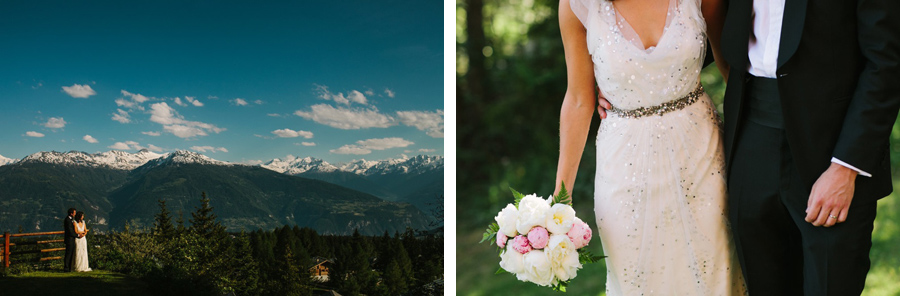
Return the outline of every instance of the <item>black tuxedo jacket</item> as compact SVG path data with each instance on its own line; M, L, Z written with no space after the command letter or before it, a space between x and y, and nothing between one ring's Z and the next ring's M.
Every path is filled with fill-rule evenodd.
M900 106L900 0L786 0L777 65L777 80L783 108L785 133L796 170L806 187L810 189L819 176L825 171L834 157L871 174L872 178L857 176L855 200L874 201L892 192L889 155L889 137ZM752 27L752 0L729 0L722 40L723 54L731 69L724 101L726 161L730 164L736 142L742 140L739 135L745 101L745 84L748 78L748 45Z
M67 244L74 244L74 242L77 237L77 236L73 222L73 220L70 216L66 216L64 219L64 243Z

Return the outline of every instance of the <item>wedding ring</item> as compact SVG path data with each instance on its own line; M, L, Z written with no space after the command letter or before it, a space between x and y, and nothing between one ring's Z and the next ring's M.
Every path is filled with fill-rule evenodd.
M830 215L830 218L833 219L837 219L838 217L834 215Z

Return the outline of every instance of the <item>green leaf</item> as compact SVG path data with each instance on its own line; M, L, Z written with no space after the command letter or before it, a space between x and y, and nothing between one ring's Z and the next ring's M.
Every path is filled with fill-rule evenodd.
M495 273L495 275L498 274L508 273L508 271L504 270L501 266Z
M509 187L515 199L515 203L514 204L517 209L518 207L520 202L524 197L524 195L515 190L511 187Z
M499 231L499 227L496 222L495 222L486 229L485 233L483 233L483 237L482 240L478 243L482 243L486 241L492 241L495 237L498 231Z
M561 281L556 284L557 285L552 286L553 291L557 291L565 293L568 285L569 281Z
M566 189L564 182L561 183L561 188L559 192L556 196L553 197L551 207L553 204L562 203L571 204L571 200L569 195Z

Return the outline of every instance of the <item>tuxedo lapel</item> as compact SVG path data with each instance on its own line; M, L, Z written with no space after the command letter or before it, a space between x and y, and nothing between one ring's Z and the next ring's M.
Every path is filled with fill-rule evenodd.
M783 20L779 51L778 55L777 66L780 67L788 60L789 60L796 51L798 47L802 33L806 15L807 0L785 0Z

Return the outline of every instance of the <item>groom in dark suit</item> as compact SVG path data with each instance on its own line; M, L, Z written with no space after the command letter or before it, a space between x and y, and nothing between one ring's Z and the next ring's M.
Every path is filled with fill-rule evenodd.
M64 219L64 242L65 246L64 269L65 272L69 272L72 271L73 261L74 263L75 244L75 240L77 236L76 232L75 232L73 220L76 213L76 209L71 207L68 211L68 215Z
M900 0L729 0L722 40L723 56L730 66L724 105L726 154L729 196L729 217L750 295L860 295L870 264L869 253L877 200L892 192L889 156L889 137L900 107Z

